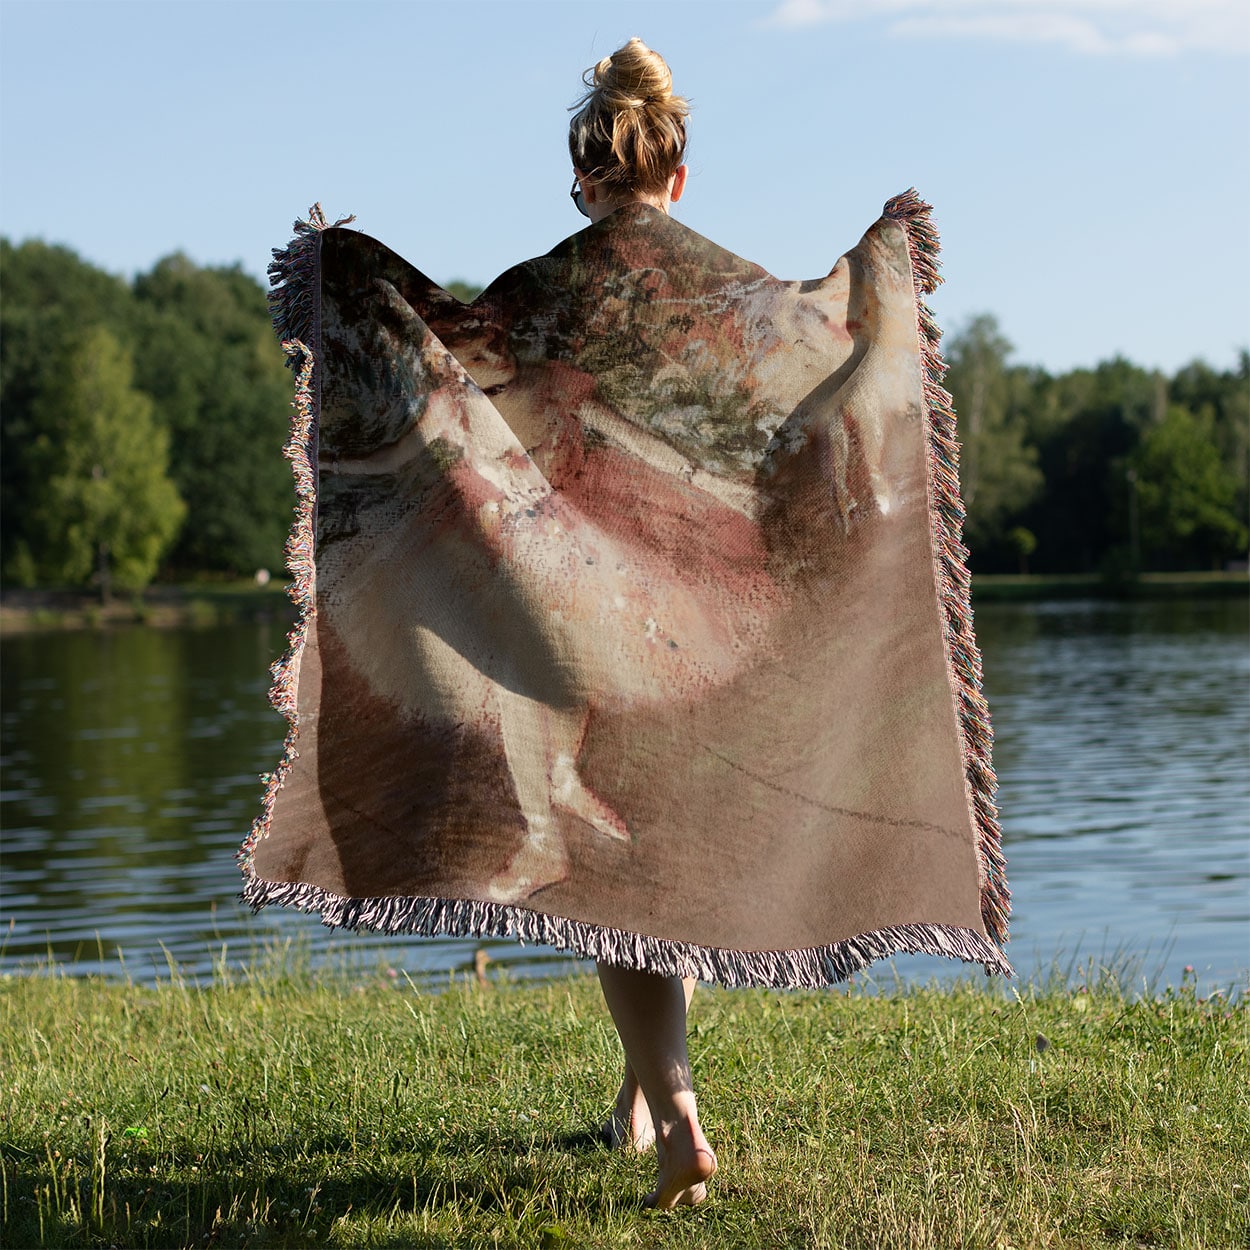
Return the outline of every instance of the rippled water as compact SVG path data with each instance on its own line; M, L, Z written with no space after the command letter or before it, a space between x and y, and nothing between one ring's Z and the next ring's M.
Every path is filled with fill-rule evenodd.
M435 976L469 965L480 944L516 975L539 975L576 966L563 955L509 943L330 935L311 918L273 908L253 917L238 905L235 851L257 808L260 772L274 765L283 727L264 699L267 666L283 647L283 629L277 622L224 628L36 635L5 640L2 672L0 923L8 928L0 969L17 970L49 956L79 972L126 972L138 981L167 975L170 963L187 973L206 976L216 960L245 960L274 940L307 943L315 959L336 958ZM1250 673L1246 600L1197 602L986 605L976 614L997 736L996 760L1015 909L1010 956L1025 976L1093 956L1137 960L1143 973L1174 981L1192 963L1207 983L1242 983L1250 963ZM926 978L947 971L945 961L915 958L896 961L902 976Z
M995 753L1014 901L1012 955L1020 968L1037 968L1058 954L1066 964L1076 952L1137 955L1150 973L1163 963L1174 981L1188 963L1211 981L1227 984L1250 968L1250 649L1247 603L1240 601L988 605L977 613L996 732Z

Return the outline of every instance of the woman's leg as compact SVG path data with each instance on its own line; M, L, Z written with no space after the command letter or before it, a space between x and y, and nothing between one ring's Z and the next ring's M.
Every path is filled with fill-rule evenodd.
M658 1187L646 1198L647 1204L662 1208L700 1203L706 1196L705 1182L716 1171L716 1159L699 1125L686 1044L687 991L682 979L623 969L600 962L598 970L604 996L622 1042L627 1059L649 1107L654 1130L659 1166Z
M601 1133L606 1144L613 1148L624 1148L644 1152L655 1144L655 1132L650 1111L631 1063L626 1056L624 1077L612 1111ZM696 978L683 978L685 1004L687 1012L697 983Z

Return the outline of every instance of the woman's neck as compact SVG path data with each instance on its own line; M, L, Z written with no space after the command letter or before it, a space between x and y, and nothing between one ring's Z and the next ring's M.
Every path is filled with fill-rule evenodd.
M671 202L667 194L657 194L653 195L633 195L610 199L596 198L595 202L587 205L588 215L592 223L597 223L618 209L632 204L641 203L647 204L667 214Z

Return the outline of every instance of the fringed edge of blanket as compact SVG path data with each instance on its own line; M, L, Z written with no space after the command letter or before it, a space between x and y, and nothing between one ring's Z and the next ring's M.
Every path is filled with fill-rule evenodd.
M287 247L272 249L272 260L267 270L271 286L268 303L275 331L284 348L288 341L299 341L319 346L320 264L321 235L324 230L345 225L356 220L353 214L329 223L318 202L310 208L308 219L297 219L293 224L294 237ZM298 368L296 361L287 361L294 368Z
M295 515L285 548L286 565L292 577L287 592L297 608L297 618L287 637L287 650L271 667L270 703L288 722L282 754L275 771L261 775L263 790L261 809L236 857L245 875L245 890L259 880L253 870L255 845L268 832L276 799L298 754L297 694L299 667L315 608L316 425L318 405L315 356L320 346L320 260L321 232L329 226L319 204L313 205L307 220L296 219L293 240L285 249L275 249L268 271L272 287L268 298L273 324L296 379L290 435L282 453L291 462L296 496ZM333 226L346 225L354 216L334 221Z
M287 637L287 651L271 667L270 703L288 722L282 755L274 772L260 775L264 787L261 809L238 855L241 868L251 878L253 853L257 842L268 831L276 798L297 756L297 693L299 666L315 606L314 523L316 495L316 479L311 448L315 435L315 403L313 389L314 353L298 340L285 340L282 345L290 363L298 369L291 434L282 454L291 461L297 499L295 519L285 547L286 563L292 579L286 591L297 607L297 619Z
M960 492L958 437L952 396L940 385L947 369L940 352L941 331L924 300L942 281L939 271L940 240L931 218L932 208L912 188L886 202L883 213L906 230L915 289L929 439L931 518L936 577L941 606L949 673L952 678L962 740L967 792L975 824L981 883L981 914L987 931L998 944L1007 942L1010 902L995 794L997 781L992 764L993 733L987 705L982 692L982 663L974 635L968 550L961 540L965 511Z
M986 974L1013 975L1010 965L992 941L968 929L955 926L916 924L892 926L819 947L790 950L739 951L664 939L554 916L511 905L469 900L415 897L345 898L306 883L269 882L248 874L242 900L256 910L276 903L319 914L323 924L333 928L367 929L398 935L508 938L551 947L581 957L669 976L690 976L731 987L819 988L843 981L876 960L898 954L936 955L984 965Z

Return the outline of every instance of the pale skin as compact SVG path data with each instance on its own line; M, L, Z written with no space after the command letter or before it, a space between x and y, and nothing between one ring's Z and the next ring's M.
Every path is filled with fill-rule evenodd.
M706 1184L717 1168L716 1158L700 1126L686 1045L686 1012L695 982L598 963L597 968L604 996L621 1040L626 1059L626 1074L609 1127L622 1122L629 1127L617 1144L626 1149L642 1149L654 1142L659 1169L656 1187L644 1198L645 1205L663 1209L698 1204L706 1198Z
M626 1060L624 1079L603 1135L613 1147L643 1151L655 1145L659 1170L656 1187L645 1199L646 1205L662 1209L701 1203L706 1197L706 1183L717 1169L717 1160L700 1126L688 1057L686 1033L687 1012L696 983L693 978L670 977L599 963L597 967L604 996L621 1040ZM613 195L575 167L588 217L595 224L626 203L645 202L667 212L670 204L680 199L686 184L687 166L679 165L662 192Z
M588 216L592 223L598 222L623 205L638 202L647 203L667 213L670 205L680 200L686 184L688 167L682 163L672 174L664 191L650 192L634 192L623 195L614 195L598 184L590 175L574 166L574 172L580 184Z

